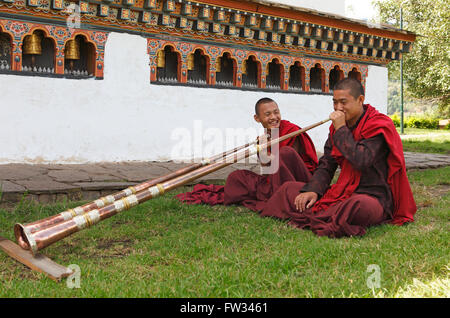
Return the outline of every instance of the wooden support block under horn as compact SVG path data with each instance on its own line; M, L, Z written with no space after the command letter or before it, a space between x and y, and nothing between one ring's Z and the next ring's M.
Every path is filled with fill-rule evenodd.
M63 266L56 263L47 257L41 254L38 254L34 257L31 252L23 249L15 243L0 236L0 248L11 257L30 268L33 270L43 273L47 275L52 279L56 281L60 281L63 278L67 277L72 274L71 270Z

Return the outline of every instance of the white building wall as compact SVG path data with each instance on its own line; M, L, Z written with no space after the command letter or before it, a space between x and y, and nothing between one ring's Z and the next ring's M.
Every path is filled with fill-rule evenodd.
M240 128L242 132L250 128L247 134L253 141L261 127L253 120L254 104L261 97L270 97L278 102L283 117L303 127L327 118L332 109L331 96L256 92L221 89L150 85L149 57L146 52L147 40L140 36L118 33L111 33L106 44L104 80L76 80L8 75L0 75L1 116L0 121L0 163L80 163L110 161L160 161L213 155L230 148L245 143L237 138L230 144L230 128ZM387 100L387 70L381 67L369 67L367 102L385 112ZM329 124L325 124L308 132L321 153L327 136Z
M346 7L346 0L267 0L270 2L288 5L296 7L311 9L332 14L344 16L346 12L345 13Z
M387 114L388 90L388 71L387 67L377 66L368 66L368 76L366 82L366 102L377 108L381 112Z

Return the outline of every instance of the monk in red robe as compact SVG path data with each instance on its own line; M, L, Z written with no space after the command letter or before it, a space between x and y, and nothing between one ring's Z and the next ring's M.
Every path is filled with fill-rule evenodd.
M188 193L183 193L176 196L179 200L189 204L195 204L204 203L212 205L221 204L229 205L234 204L241 204L255 211L261 211L269 198L284 182L291 181L300 181L307 182L311 177L312 173L318 164L317 154L313 143L310 137L305 133L298 136L285 140L279 144L278 159L278 168L275 173L264 175L260 175L248 170L238 170L233 172L228 176L225 187L217 185L205 185L201 184L195 185L193 191ZM274 100L267 98L263 98L256 103L254 119L263 126L270 136L273 129L277 129L280 137L300 129L300 127L286 120L282 120L279 108ZM272 156L277 155L273 152ZM266 165L270 165L269 161Z
M226 181L224 192L224 205L240 204L255 211L262 211L266 202L279 187L284 183L290 181L300 181L307 182L318 164L317 154L313 143L310 137L305 133L298 136L285 140L279 144L279 148L278 161L279 165L276 173L265 175L260 175L248 170L239 170L235 171L229 175ZM256 103L254 119L263 126L270 136L272 129L278 129L280 137L300 129L300 127L286 120L282 120L279 108L276 102L269 98L263 98Z
M329 115L332 122L328 139L325 144L324 155L319 161L319 165L309 182L286 182L271 196L260 215L288 219L290 224L299 228L308 228L320 236L338 237L364 235L368 227L388 222L399 225L409 222L413 222L416 206L407 176L401 140L390 118L364 102L364 90L359 81L347 78L336 84L333 95L334 111ZM338 166L342 169L335 185L329 186Z

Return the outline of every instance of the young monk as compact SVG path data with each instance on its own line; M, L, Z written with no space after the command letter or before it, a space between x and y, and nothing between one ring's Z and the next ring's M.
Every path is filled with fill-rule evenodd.
M401 140L390 118L380 113L370 105L364 103L364 90L359 81L347 78L335 84L333 97L334 111L329 115L332 122L328 139L325 144L324 155L319 161L319 165L309 182L288 182L282 185L269 200L262 211L261 216L270 216L289 220L290 224L300 228L309 228L319 236L335 237L364 235L367 227L388 222L399 225L409 222L413 222L416 206L407 176ZM338 166L342 168L337 183L329 187Z
M310 137L305 133L298 136L285 140L279 144L279 167L275 173L267 175L260 175L248 170L238 170L231 173L227 178L224 191L224 205L237 204L241 204L255 211L261 211L265 205L266 202L279 187L284 183L288 181L300 181L307 182L318 164L317 154L313 143ZM300 129L300 127L286 120L282 120L280 111L276 102L269 98L262 98L255 104L255 113L254 117L255 121L261 124L270 135L271 129L278 129L280 137Z
M201 184L194 186L194 191L177 195L177 198L186 203L194 204L205 203L213 205L218 204L241 204L255 211L260 211L264 208L265 203L276 190L286 181L300 181L307 182L311 177L312 173L318 164L317 154L313 143L310 137L305 133L298 136L285 140L279 144L278 164L278 168L275 173L267 175L260 175L248 170L238 170L233 172L228 176L225 187L216 185L203 185ZM274 100L267 98L262 98L256 103L254 119L264 127L270 135L271 129L278 129L279 137L300 129L298 126L293 124L286 120L282 120L279 108Z

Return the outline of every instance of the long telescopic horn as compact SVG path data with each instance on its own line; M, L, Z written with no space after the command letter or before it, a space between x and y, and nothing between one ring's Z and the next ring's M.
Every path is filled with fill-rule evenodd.
M268 142L262 145L254 145L240 153L235 153L227 157L222 161L218 161L202 167L188 173L152 186L146 190L125 197L99 209L95 209L83 214L67 220L42 229L33 233L21 224L15 224L14 231L17 239L25 243L25 248L31 250L33 254L46 247L72 234L89 227L97 223L118 213L140 204L194 180L258 153L265 149L286 139L291 138L329 121L331 119L327 119Z
M56 215L37 221L22 225L23 230L31 234L43 229L68 220L80 215L87 213L92 210L101 208L116 201L133 194L136 194L158 184L185 174L214 162L231 154L246 148L257 143L257 141L251 142L220 154L201 160L201 162L193 164L163 176L150 180L144 182L140 184L133 186L127 188L114 194L103 197L94 201L78 207L64 211ZM28 245L21 236L16 235L17 241L22 248L27 249Z

